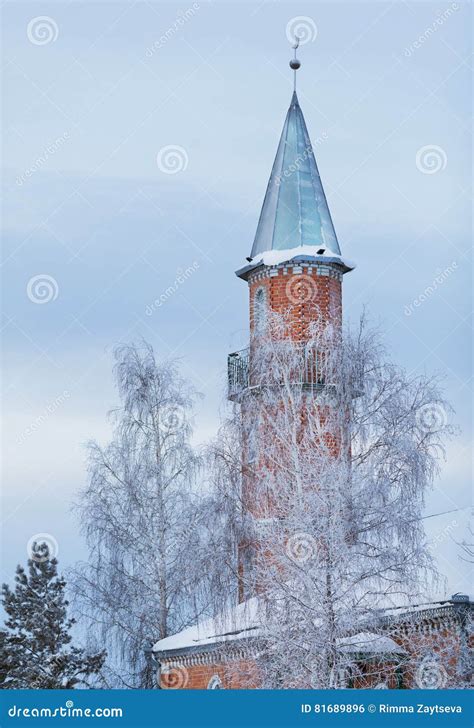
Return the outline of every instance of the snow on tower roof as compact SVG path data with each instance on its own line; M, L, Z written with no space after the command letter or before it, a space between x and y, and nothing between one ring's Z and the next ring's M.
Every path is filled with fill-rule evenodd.
M271 250L258 254L245 266L237 270L236 275L245 280L251 271L262 265L269 266L278 266L284 264L318 264L322 265L335 264L341 267L343 273L349 272L356 267L355 263L319 246L313 246L303 245L296 248L281 250Z
M285 250L297 248L301 246L315 246L324 248L336 256L341 254L305 121L295 91L287 114L261 212L257 230L251 254L251 259L269 250Z

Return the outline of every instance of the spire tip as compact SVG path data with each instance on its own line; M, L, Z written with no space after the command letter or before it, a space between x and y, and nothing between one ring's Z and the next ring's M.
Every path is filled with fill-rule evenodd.
M294 50L294 56L289 63L290 67L294 72L294 89L296 92L296 72L301 66L301 62L297 59L296 52L298 48L300 43L300 39L298 35L295 35L295 41L292 47Z

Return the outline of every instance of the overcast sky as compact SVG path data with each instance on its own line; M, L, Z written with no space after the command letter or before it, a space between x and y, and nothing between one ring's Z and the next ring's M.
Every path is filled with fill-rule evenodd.
M426 506L426 514L465 509L426 521L433 550L448 581L447 594L469 588L455 542L465 538L470 499L470 321L469 217L471 56L469 6L461 2L204 2L6 2L3 17L4 153L3 266L5 463L3 512L5 547L3 578L10 580L15 563L25 560L28 540L39 532L56 538L63 567L86 554L71 507L75 492L85 483L85 444L91 437L106 443L109 432L105 414L117 401L111 374L111 350L116 343L146 336L160 357L180 357L183 371L205 395L196 416L196 443L213 435L224 410L226 355L245 345L247 337L247 286L233 275L250 251L269 174L292 89L287 28L303 31L299 94L343 254L358 265L344 280L345 319L356 319L364 305L384 328L387 346L398 362L412 371L440 373L461 429ZM175 284L178 274L190 267L185 282Z

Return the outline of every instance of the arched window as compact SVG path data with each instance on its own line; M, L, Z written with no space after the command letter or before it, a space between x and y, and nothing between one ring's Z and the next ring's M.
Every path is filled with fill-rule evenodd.
M215 674L216 675L213 675L209 681L207 688L211 690L216 689L221 689L223 688L222 683L219 676Z
M256 334L260 334L265 330L267 315L267 305L266 292L264 288L260 286L255 293L254 298L254 331Z

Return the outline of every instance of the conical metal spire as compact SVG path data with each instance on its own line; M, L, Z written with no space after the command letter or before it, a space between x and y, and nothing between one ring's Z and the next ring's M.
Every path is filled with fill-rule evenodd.
M305 121L295 91L286 118L263 204L250 258L270 250L284 250L307 246L318 246L337 255L341 254Z

